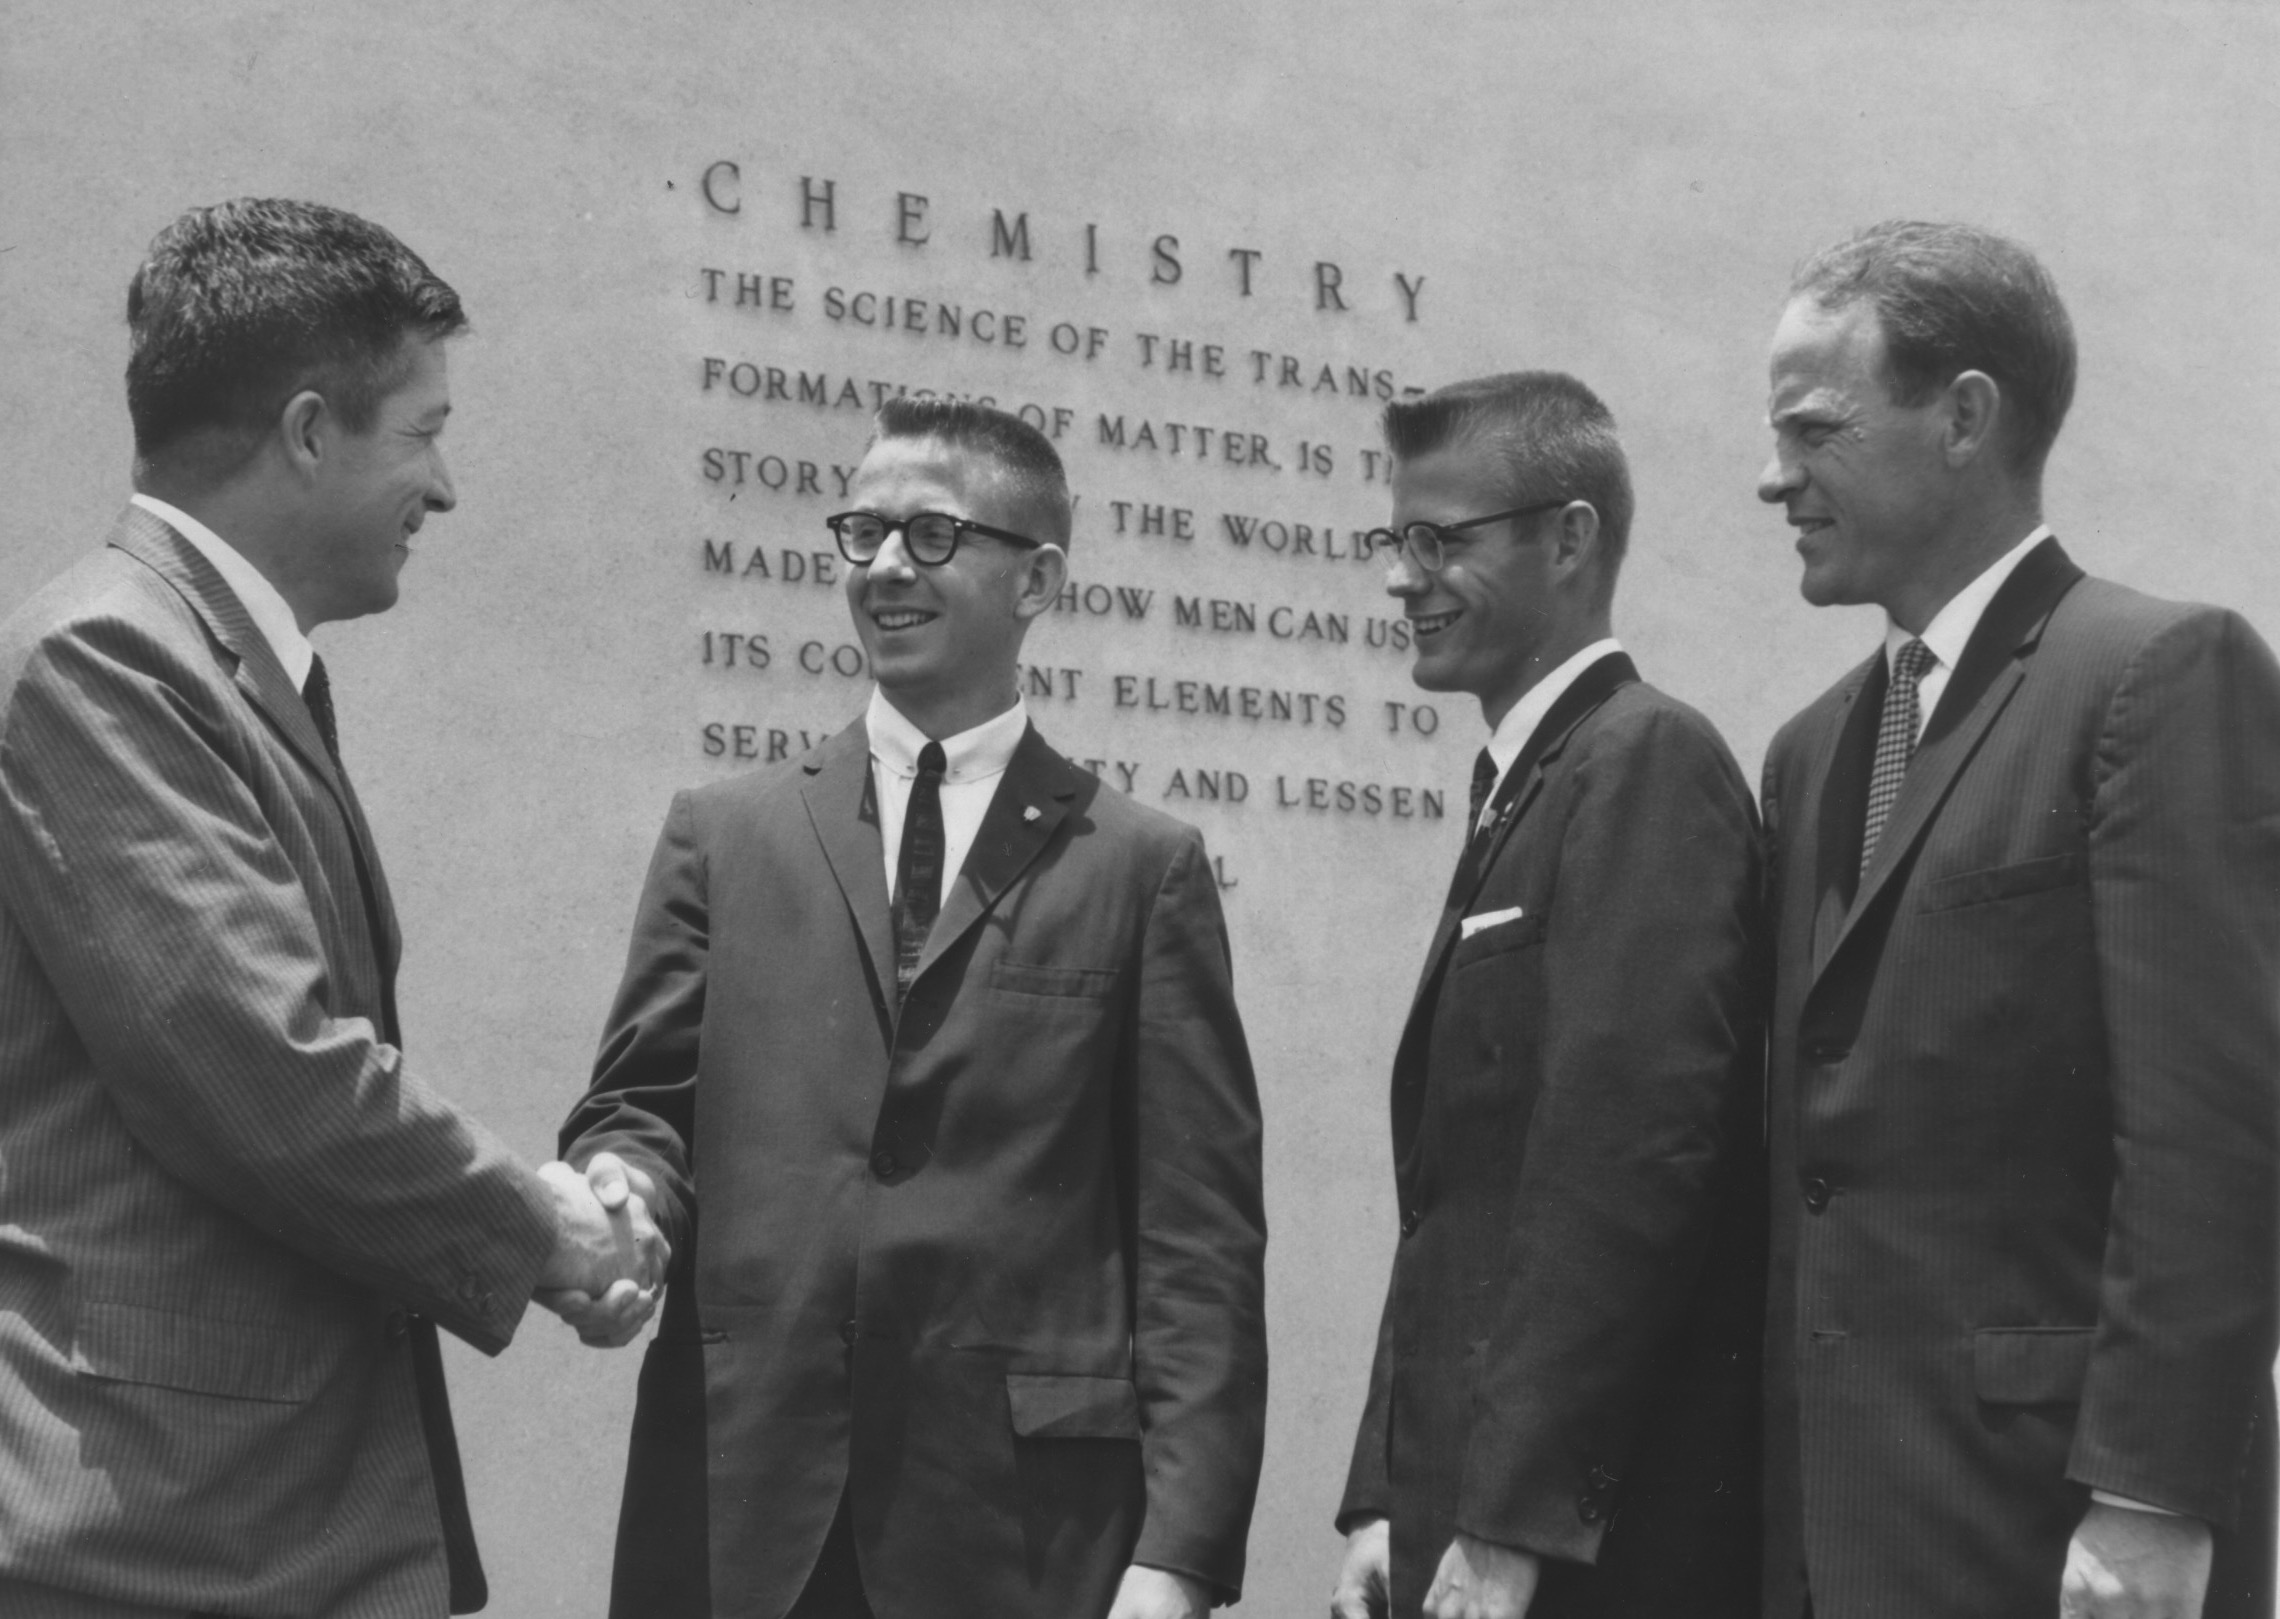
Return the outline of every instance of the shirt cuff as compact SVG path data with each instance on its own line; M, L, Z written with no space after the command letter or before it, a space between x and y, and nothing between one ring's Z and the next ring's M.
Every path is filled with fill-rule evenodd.
M2137 1501L2102 1490L2092 1489L2091 1500L2098 1504L2163 1516L2176 1517L2184 1515L2168 1509Z

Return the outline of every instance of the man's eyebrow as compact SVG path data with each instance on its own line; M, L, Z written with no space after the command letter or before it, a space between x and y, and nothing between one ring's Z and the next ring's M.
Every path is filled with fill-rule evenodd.
M1841 413L1825 402L1810 397L1769 413L1769 424L1775 427L1800 423L1837 420Z

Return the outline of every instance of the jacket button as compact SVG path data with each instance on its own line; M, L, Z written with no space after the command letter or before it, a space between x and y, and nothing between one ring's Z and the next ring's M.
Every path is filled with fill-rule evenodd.
M860 1323L854 1319L849 1319L840 1326L840 1335L844 1344L853 1348L861 1335Z
M1577 1509L1580 1519L1587 1524L1598 1522L1602 1515L1602 1506L1595 1496L1586 1494L1578 1499Z
M1802 1190L1805 1204L1811 1212L1818 1213L1825 1210L1832 1198L1832 1189L1827 1181L1819 1177L1813 1177L1803 1181Z
M882 1149L873 1154L870 1165L879 1179L891 1179L897 1171L898 1165L895 1155L890 1150Z
M388 1312L384 1319L384 1334L391 1339L401 1339L407 1336L409 1323L407 1313L399 1308Z
M1400 1225L1401 1233L1405 1238L1414 1235L1421 1223L1421 1217L1416 1210L1406 1210L1402 1213Z

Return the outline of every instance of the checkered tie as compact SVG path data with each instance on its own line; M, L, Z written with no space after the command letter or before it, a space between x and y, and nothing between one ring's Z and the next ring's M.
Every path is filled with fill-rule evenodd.
M1910 639L1893 657L1890 683L1883 704L1870 783L1861 854L1861 874L1864 879L1876 849L1882 829L1897 798L1915 749L1919 725L1918 683L1936 659L1920 639Z

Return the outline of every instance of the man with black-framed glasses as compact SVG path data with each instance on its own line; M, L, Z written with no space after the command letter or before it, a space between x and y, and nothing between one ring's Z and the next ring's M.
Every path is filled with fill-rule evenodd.
M652 865L591 1090L564 1128L565 1158L615 1151L675 1245L663 1324L642 1374L612 1588L617 1619L959 1619L1190 1619L1238 1595L1262 1445L1265 1391L1259 1117L1214 875L1197 832L1121 797L1053 751L1029 722L1015 683L1024 634L1064 585L1072 506L1058 456L1018 419L977 405L889 401L832 530L850 566L846 598L877 683L867 714L807 756L680 795Z
M1633 506L1626 461L1603 403L1572 377L1538 371L1465 382L1387 409L1394 524L1371 534L1413 635L1418 685L1477 697L1492 735L1476 762L1468 832L1394 1061L1392 1123L1400 1237L1338 1527L1349 1536L1332 1614L1471 1619L1752 1616L1756 1609L1756 1376L1762 1257L1757 825L1746 781L1708 721L1645 683L1611 634L1611 606Z

